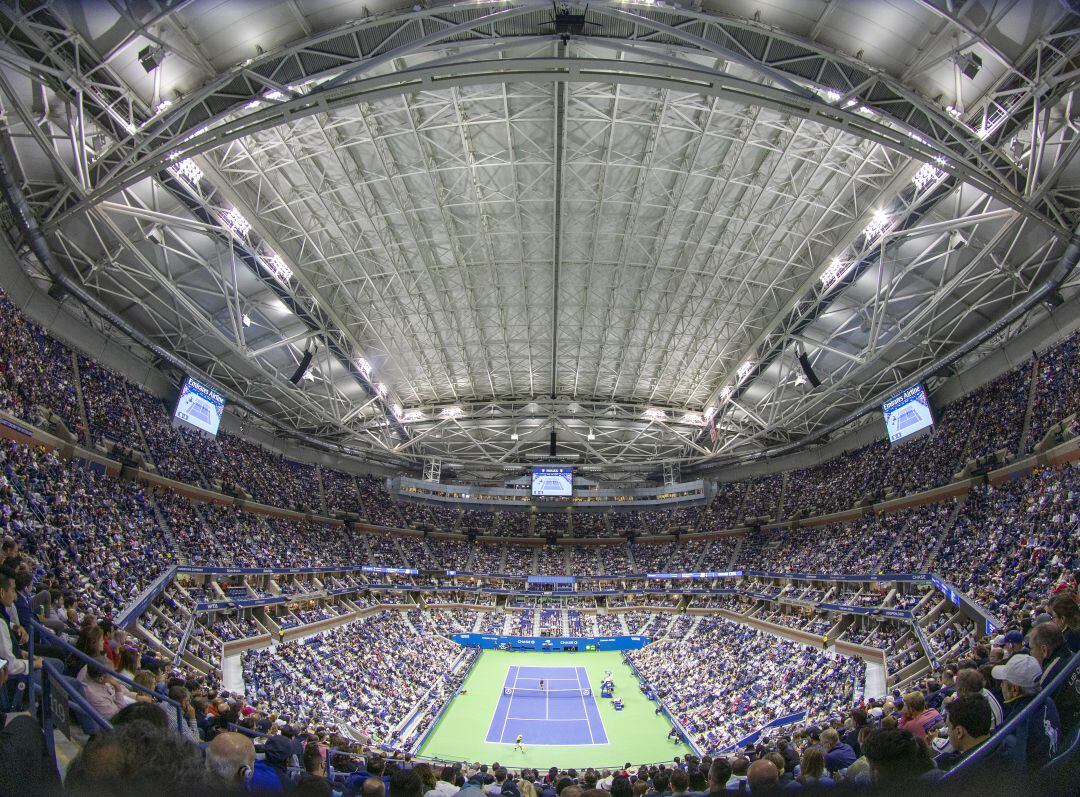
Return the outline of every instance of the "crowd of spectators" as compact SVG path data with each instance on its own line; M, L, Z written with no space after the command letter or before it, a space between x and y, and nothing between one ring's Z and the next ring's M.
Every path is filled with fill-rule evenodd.
M36 325L26 319L11 303L0 289L0 409L30 423L38 423L50 413L55 413L73 435L78 435L85 431L80 416L72 366L72 352L63 344L48 336Z
M573 511L572 518L573 535L579 537L601 537L609 535L607 520L608 514L599 512Z
M860 659L843 657L771 636L721 618L703 618L690 638L667 637L627 656L703 749L720 750L777 718L804 710L813 718L842 712L853 704L864 680L865 667Z
M331 513L339 512L360 513L361 509L361 499L358 490L356 476L331 468L321 467L319 471L322 482L327 510Z
M1077 393L1076 386L1080 377L1080 334L1075 333L1039 356L1038 379L1031 416L1031 424L1027 440L1027 449L1031 450L1040 443L1048 430L1052 425L1080 411L1080 398Z
M879 515L868 515L853 521L788 529L755 531L747 535L738 559L740 568L774 572L826 572L838 574L860 574L886 572L924 572L928 557L954 520L956 506L950 501Z
M110 370L102 367L92 360L80 355L78 361L81 391L89 425L89 435L92 442L99 443L106 439L131 449L146 452L136 419L130 408L124 378Z
M183 482L199 486L207 486L206 476L194 459L186 437L179 429L170 423L164 406L160 400L135 385L129 385L128 395L144 435L149 454L159 474Z
M959 504L945 503L828 526L752 533L738 549L721 541L599 546L593 549L484 545L360 534L346 528L267 517L233 507L192 503L171 492L156 492L39 448L0 445L0 516L12 589L43 588L51 595L46 618L98 645L104 660L71 669L99 706L115 718L139 699L108 672L143 673L142 664L159 666L150 686L176 695L187 717L175 734L210 739L227 719L258 723L286 718L318 740L343 733L406 750L461 677L448 666L461 652L439 634L464 629L562 632L565 626L608 633L637 630L659 640L630 658L697 741L713 753L783 712L805 709L817 728L790 742L803 756L778 768L807 779L859 779L858 758L837 755L861 750L869 777L894 777L882 749L903 747L931 760L917 739L948 738L936 769L951 767L982 740L982 702L1006 716L1029 702L1065 652L1080 647L1080 613L1072 596L1080 563L1080 472L1071 466L1020 473L1004 484L978 486ZM679 603L678 594L620 601L633 609L615 614L528 607L507 613L450 611L383 612L311 638L248 654L244 665L252 702L222 693L213 675L179 678L158 657L180 652L192 601L217 596L209 585L174 585L141 621L157 645L128 638L108 621L164 569L180 561L242 567L351 566L370 559L398 565L470 560L517 573L620 567L679 571L730 557L743 569L844 573L934 570L1005 620L1008 631L989 641L954 608L925 604L917 591L893 595L891 606L913 608L938 670L921 688L876 702L862 699L859 661L769 637L723 619L650 610ZM877 443L817 467L723 487L698 522L699 528L729 528L744 517L833 511L866 494L917 489L944 483L968 458L1018 446L1032 370L1028 364L946 407L934 434L890 450ZM262 502L301 506L319 502L319 473L241 438L224 434L214 441L172 429L165 406L130 382L85 358L77 361L91 442L107 438L147 452L162 473L185 481L234 484ZM41 333L0 298L1 406L30 421L44 405L73 429L80 426L70 351ZM1076 406L1076 341L1071 339L1040 358L1030 441ZM340 493L377 526L455 522L444 512L397 504L376 477L329 476ZM847 628L845 639L890 650L890 670L922 655L911 631L899 623ZM1045 712L1026 740L1029 765L1040 763L1078 719L1066 695L1059 715ZM209 649L232 636L264 631L249 613L216 617L186 644L215 665ZM630 536L638 528L688 528L698 512L611 514L595 527ZM816 585L761 586L787 598L875 605L882 594L866 588L832 592ZM340 616L333 603L308 601L269 612L280 628ZM776 605L759 615L819 633L829 618ZM529 530L526 513L488 512L484 533ZM748 607L745 596L712 596L698 605ZM314 582L279 579L276 592L301 595ZM540 531L565 529L565 515L540 516ZM420 704L422 721L405 737L401 720ZM249 594L272 595L276 590L248 585ZM843 469L867 478L840 483ZM118 737L104 734L86 756ZM72 781L90 777L76 762Z
M1030 360L942 409L933 433L902 445L888 446L883 440L837 456L821 465L719 486L709 507L660 512L576 513L575 533L585 536L681 530L714 531L733 527L748 517L809 516L847 509L863 498L877 499L937 486L951 479L969 459L1004 449L1012 455L1018 450L1033 370ZM224 431L214 439L172 427L167 406L135 384L80 354L78 366L90 440L109 439L149 455L161 474L184 481L238 490L260 502L324 512L317 470ZM71 430L82 431L70 350L44 333L0 295L0 317L5 323L0 348L7 356L0 373L0 404L28 420L39 420L39 405L56 412ZM505 510L468 509L460 519L458 508L408 505L394 501L377 477L354 477L324 468L321 474L328 508L358 511L370 522L386 527L408 526L445 530L458 528L505 537L567 530L564 513L530 513ZM1078 404L1073 387L1080 360L1079 336L1075 335L1040 355L1028 445L1036 444L1050 424L1075 412Z
M1080 568L1080 468L1068 465L1057 469L1043 468L996 486L986 485L973 490L955 524L944 538L932 563L934 569L948 574L951 581L961 589L1003 616L1012 616L1029 607L1059 583L1074 581Z
M375 744L386 742L407 749L412 739L400 736L402 722L422 698L430 711L436 710L459 683L461 670L456 676L449 667L461 653L461 648L437 635L418 636L416 629L397 612L384 611L302 640L244 653L244 681L250 698L267 703L302 726L330 726L347 736L359 733L362 739Z

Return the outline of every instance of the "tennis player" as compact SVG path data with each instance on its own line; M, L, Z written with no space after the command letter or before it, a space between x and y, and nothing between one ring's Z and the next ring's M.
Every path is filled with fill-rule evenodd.
M515 741L514 750L520 750L523 754L525 751L522 735L518 734Z
M539 688L541 691L545 690L546 686L546 684L545 680L541 679L540 681L539 679Z

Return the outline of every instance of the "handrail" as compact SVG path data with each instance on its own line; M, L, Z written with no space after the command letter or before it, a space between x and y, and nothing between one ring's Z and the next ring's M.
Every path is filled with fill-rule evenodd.
M40 688L42 692L42 704L41 711L43 735L53 764L57 763L51 703L51 690L56 687L65 695L68 701L73 702L102 732L110 732L113 726L93 708L77 690L69 689L65 683L63 674L57 671L54 664L44 660L42 682ZM38 685L34 684L29 692L33 694ZM32 708L31 717L35 714Z
M271 738L271 734L270 734L242 726L235 723L228 723L227 727L229 731L239 733L258 738Z
M100 714L87 700L84 696L74 689L69 690L63 680L66 676L61 672L50 662L43 662L43 668L59 685L70 701L75 703L78 708L87 714L94 723L104 731L112 731L112 724ZM49 689L53 688L51 681Z
M803 710L798 712L775 719L743 737L732 744L722 749L721 752L726 753L742 750L757 742L767 731L802 722L807 717L807 711Z
M116 617L115 623L118 627L126 629L130 627L137 618L141 616L155 599L164 592L175 577L179 565L171 565L155 578L153 582L135 597L129 604L124 607Z
M44 640L58 646L66 652L89 665L98 666L98 662L39 623L36 619L31 619L32 630L42 635ZM176 712L178 729L183 727L184 722L181 704L167 696L150 689L143 687L121 673L112 670L109 675L125 684L132 690L150 695L153 699L167 704L173 707ZM31 656L33 649L33 634L30 634L30 650Z
M997 729L992 736L970 755L963 759L943 776L941 780L947 780L967 772L997 749L1015 730L1028 722L1031 715L1045 704L1075 672L1080 665L1080 651L1070 659L1066 667L1048 684L1042 688L1031 703Z

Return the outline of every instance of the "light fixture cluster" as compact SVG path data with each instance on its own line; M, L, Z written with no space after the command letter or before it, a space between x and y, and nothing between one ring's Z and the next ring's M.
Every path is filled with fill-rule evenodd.
M450 406L442 409L439 413L439 418L446 420L454 419L462 416L466 413L461 407L455 406Z
M656 408L648 408L643 413L644 418L651 421L664 422L668 420L667 414L663 410Z
M287 285L293 276L293 272L285 263L281 257L276 254L272 254L261 259L270 274L282 284Z
M239 237L246 237L252 226L239 210L234 207L220 211L222 222Z
M838 258L834 258L832 262L822 273L819 278L823 288L827 290L840 280L846 271L849 265Z
M369 384L373 384L373 368L369 361L363 356L357 356L352 363ZM413 417L413 411L405 412L400 404L395 403L390 408L395 418L403 422L407 420L417 420L420 418ZM374 384L375 394L382 399L387 399L390 393L388 386L382 382L378 382Z
M912 178L913 182L919 191L923 190L929 185L937 182L945 176L945 172L940 169L933 163L927 163L922 165Z
M193 186L198 186L204 175L203 171L192 159L188 158L180 161L170 168L176 175L183 178Z
M863 230L863 234L868 242L874 241L882 236L888 229L893 221L890 216L884 209L878 209L871 220Z

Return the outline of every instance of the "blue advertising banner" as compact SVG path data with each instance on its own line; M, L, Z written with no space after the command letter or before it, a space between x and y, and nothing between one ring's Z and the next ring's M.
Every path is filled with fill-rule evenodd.
M251 608L281 604L290 602L296 596L279 596L272 597L236 600L222 600L211 602L197 602L194 607L194 612L204 612L225 609L234 609Z
M913 613L907 610L889 609L861 606L854 606L842 604L830 603L819 603L814 606L822 610L831 610L860 615L881 616L895 619L908 620L913 619Z
M521 637L468 633L451 634L453 641L464 647L475 647L483 649L538 651L547 651L626 650L639 649L650 643L651 639L645 636L579 637Z

